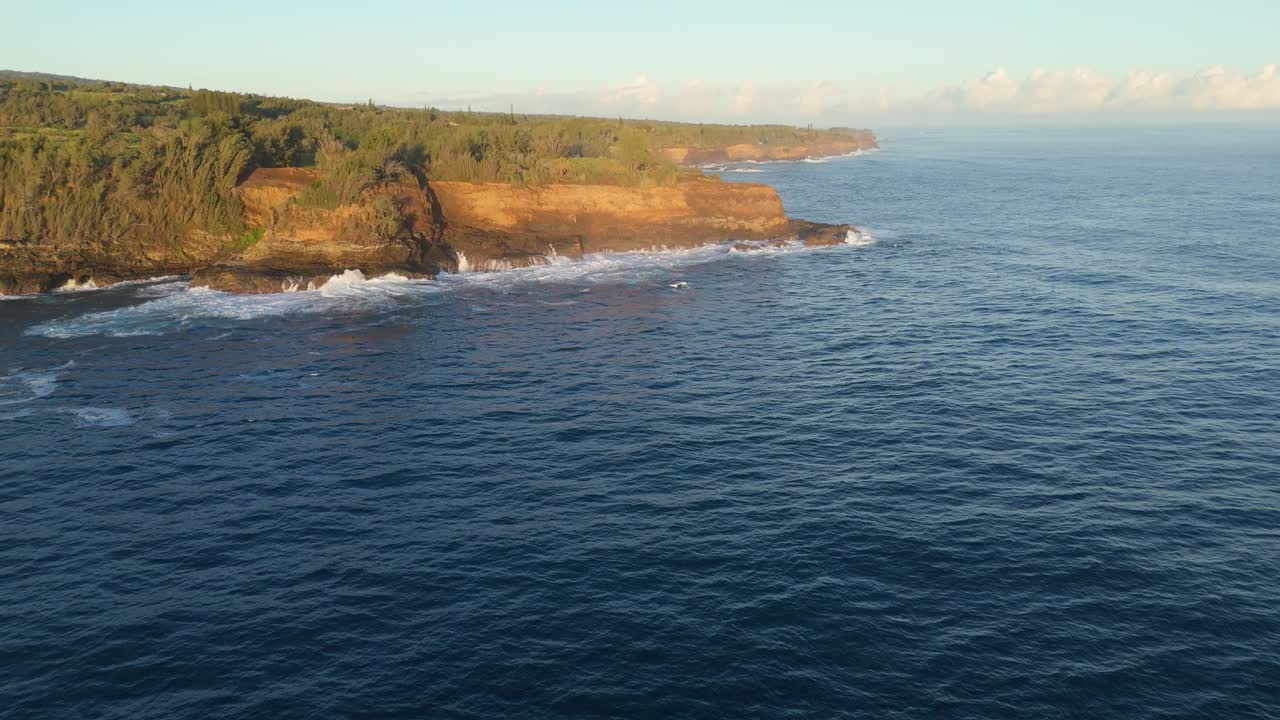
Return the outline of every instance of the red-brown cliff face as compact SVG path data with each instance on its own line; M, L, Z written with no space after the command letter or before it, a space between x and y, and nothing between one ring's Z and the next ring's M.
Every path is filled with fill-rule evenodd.
M600 185L553 185L536 188L522 188L504 184L432 183L444 223L443 239L456 251L464 254L474 268L496 268L537 262L546 255L579 256L588 253L686 247L730 239L763 239L785 235L788 226L781 202L773 189L762 185L730 184L701 178L663 187L638 188Z
M261 230L261 239L249 249L195 273L195 284L239 292L271 292L317 286L344 269L359 269L368 275L392 272L413 277L429 277L441 271L496 270L545 263L550 255L576 257L588 253L690 247L717 241L798 237L814 245L841 242L847 227L800 224L788 220L776 192L768 186L729 183L703 178L660 187L631 187L600 185L555 185L524 187L494 183L434 182L421 187L411 181L368 192L362 202L329 210L303 208L298 201L304 187L316 177L310 170L258 170L239 189L248 224ZM390 227L375 209L378 196L392 201L400 222Z

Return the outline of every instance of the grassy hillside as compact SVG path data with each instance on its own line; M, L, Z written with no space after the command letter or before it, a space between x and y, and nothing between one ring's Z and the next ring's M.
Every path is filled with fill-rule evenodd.
M838 137L844 131L817 131L778 126L724 126L590 118L451 112L333 104L202 90L196 91L8 72L0 74L0 241L74 242L87 240L152 242L175 238L193 230L221 236L242 235L242 211L232 189L256 167L316 167L321 177L301 197L304 204L329 208L356 201L367 189L388 182L436 179L520 184L579 183L662 186L699 171L677 167L657 151L665 147L709 147L740 143L800 144Z

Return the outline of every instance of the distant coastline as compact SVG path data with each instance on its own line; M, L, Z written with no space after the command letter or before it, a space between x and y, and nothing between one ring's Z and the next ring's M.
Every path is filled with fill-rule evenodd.
M836 157L852 154L856 152L877 149L879 145L874 132L869 130L841 131L843 136L817 138L810 142L787 144L742 143L713 147L675 147L662 149L663 154L676 163L693 166L738 162L783 162Z

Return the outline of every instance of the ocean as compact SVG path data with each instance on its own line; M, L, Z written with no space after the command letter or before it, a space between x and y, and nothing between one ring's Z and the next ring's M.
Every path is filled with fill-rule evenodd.
M602 256L498 274L464 274L427 282L342 275L317 292L242 297L189 288L182 278L0 301L0 709L5 718L341 717L896 718L1280 718L1280 128L1206 125L1127 128L884 129L881 152L818 162L723 166L725 180L772 183L793 216L865 227L854 245L735 254L724 247Z

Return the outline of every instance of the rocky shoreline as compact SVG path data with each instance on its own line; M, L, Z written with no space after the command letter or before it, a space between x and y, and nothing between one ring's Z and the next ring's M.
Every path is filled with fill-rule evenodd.
M302 202L303 189L318 178L313 170L299 168L258 169L234 190L243 205L247 234L240 238L216 237L194 232L165 247L138 247L125 241L96 242L69 249L35 244L0 243L0 294L26 294L91 283L97 286L164 275L192 275L192 285L239 293L285 292L316 287L345 270L359 270L368 277L389 273L418 278L469 270L496 271L550 262L551 257L580 257L590 253L689 248L712 242L736 242L742 251L758 248L760 243L798 241L811 246L842 244L856 229L848 225L828 225L787 218L776 190L766 185L724 182L708 177L686 179L669 186L641 187L557 184L534 187L487 183L401 181L366 191L358 202L329 209L309 207ZM844 154L850 149L823 146L803 148L806 153ZM699 163L712 156L706 150L685 154L681 161ZM765 155L796 154L801 148L771 148ZM744 152L730 148L717 149L718 156L737 158Z

